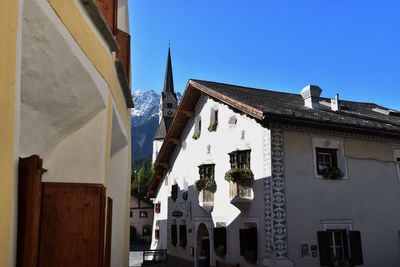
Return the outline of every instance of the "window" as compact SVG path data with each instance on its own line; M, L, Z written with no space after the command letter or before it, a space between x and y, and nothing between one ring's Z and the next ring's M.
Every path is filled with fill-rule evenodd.
M132 217L132 211L130 211L130 217Z
M198 132L201 132L201 118L198 122Z
M218 123L218 110L214 110L214 122Z
M257 254L258 250L257 245L257 230L256 226L251 228L245 229L239 229L240 249L240 255L244 257L246 261L252 263L256 263L257 261Z
M230 159L231 168L237 167L240 168L246 168L244 167L250 168L250 154L251 150L243 150L239 151L236 151L229 153Z
M177 231L177 226L175 221L171 226L171 244L174 246L178 245L177 244L177 238L178 240Z
M144 225L142 229L142 236L147 236L151 235L151 226L149 225Z
M209 179L214 180L215 164L204 164L199 166L199 172L200 180L207 180ZM208 190L201 190L201 192L199 194L201 199L203 203L210 203L214 201L214 194L212 188L208 188Z
M215 164L204 164L199 166L199 171L200 179L214 179L214 172Z
M172 103L167 103L167 108L172 109L173 105Z
M344 149L344 140L339 138L330 138L312 137L313 168L314 172L314 177L317 178L333 179L338 180L348 179L347 173L347 161Z
M140 216L138 217L143 218L147 218L147 212L145 211L140 211L140 215L139 213Z
M228 122L230 127L232 127L236 125L237 124L237 120L236 115L235 117L234 115L230 117Z
M400 158L396 158L397 168L398 172L398 176L400 180Z
M157 203L156 203L154 207L155 207L155 213L160 213L161 209L161 203L159 202Z
M337 149L325 148L316 147L316 157L317 163L316 161L317 171L318 175L322 175L325 169L332 167L338 167L337 162Z
M221 257L223 257L226 255L227 251L227 232L226 227L216 227L218 228L214 228L214 248L215 254Z
M359 231L347 231L347 229L327 229L326 231L322 231L318 232L318 241L320 257L320 266L337 266L338 262L346 262L353 265L359 265L363 264L362 248L361 243L361 235Z

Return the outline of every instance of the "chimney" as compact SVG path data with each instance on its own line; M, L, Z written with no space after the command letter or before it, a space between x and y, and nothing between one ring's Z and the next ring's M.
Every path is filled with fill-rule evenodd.
M336 94L335 99L331 99L331 110L334 111L340 111L339 98L339 94Z
M309 108L315 109L319 108L319 98L322 91L323 90L319 87L315 85L310 85L306 86L302 89L301 94L304 100L304 105Z

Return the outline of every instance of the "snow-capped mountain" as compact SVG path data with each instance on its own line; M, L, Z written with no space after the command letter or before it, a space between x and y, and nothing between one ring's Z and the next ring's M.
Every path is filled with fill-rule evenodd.
M133 95L133 100L135 104L135 108L131 109L131 114L132 122L135 126L142 124L145 120L155 116L159 117L158 116L159 108L160 94L152 90L148 91L135 91Z
M132 146L132 153L133 160L135 160L150 156L151 156L152 152L152 146L153 138L158 127L159 121L159 110L160 94L152 90L146 91L142 91L138 90L133 93L133 99L135 106L131 111ZM181 94L177 93L178 102L181 98Z

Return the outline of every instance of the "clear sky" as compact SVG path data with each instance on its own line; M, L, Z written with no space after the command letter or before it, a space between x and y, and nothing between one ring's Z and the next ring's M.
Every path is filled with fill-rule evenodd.
M175 90L183 92L189 78L201 79L267 89L298 93L307 84L318 84L323 90L322 96L332 97L338 92L342 99L377 103L400 110L400 1L372 0L313 0L183 0L129 0L132 43L132 64L133 90L161 90L163 84L168 46L168 40L171 40L171 51L175 86Z

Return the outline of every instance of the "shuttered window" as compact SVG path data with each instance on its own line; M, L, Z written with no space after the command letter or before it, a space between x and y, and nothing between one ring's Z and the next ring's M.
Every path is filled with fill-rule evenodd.
M341 261L346 259L350 261L353 265L359 265L363 264L362 250L361 241L361 235L359 231L349 231L347 236L347 230L337 230L333 230L321 231L317 232L319 249L320 265L323 266L334 266L334 260L338 260ZM349 243L350 245L350 251L349 248Z

